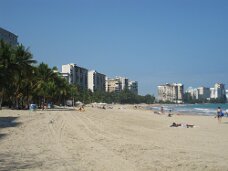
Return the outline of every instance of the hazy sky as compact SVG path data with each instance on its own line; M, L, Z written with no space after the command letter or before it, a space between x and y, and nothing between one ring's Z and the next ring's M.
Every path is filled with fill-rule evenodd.
M123 76L139 82L139 94L156 94L156 86L168 82L180 82L184 84L186 89L189 86L197 87L202 85L210 87L216 82L223 82L228 86L228 0L119 0L0 0L0 26L18 35L20 42L30 49L37 61L48 63L50 67L57 66L61 72L61 64L74 63L89 69L94 69L110 77L117 76Z

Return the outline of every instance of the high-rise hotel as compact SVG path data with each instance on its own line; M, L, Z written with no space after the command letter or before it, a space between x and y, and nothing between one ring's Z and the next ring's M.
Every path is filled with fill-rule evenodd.
M87 80L88 71L87 69L80 67L75 64L71 63L71 64L62 65L62 70L61 75L65 78L66 78L69 83L72 84L79 85L81 88L86 89L87 89L88 85L88 78Z
M168 83L164 85L159 85L158 88L158 99L159 101L163 101L165 102L167 101L175 103L183 103L184 88L183 84L176 84L178 83L168 84Z
M104 93L106 86L106 75L100 73L94 70L90 70L92 71L88 71L88 89L92 91L92 92L97 91L103 91Z
M127 78L123 77L118 77L114 78L108 78L106 81L106 91L109 92L120 92L126 89L130 90L133 93L137 95L138 95L138 82L136 81L131 81Z

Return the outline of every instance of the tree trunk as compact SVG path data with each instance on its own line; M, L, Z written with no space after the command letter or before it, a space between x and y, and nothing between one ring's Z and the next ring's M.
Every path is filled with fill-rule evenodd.
M0 93L0 111L2 109L2 105L4 93L4 89L2 89L2 91Z
M19 109L19 100L17 96L16 99L16 109Z
M0 99L0 111L2 109L2 105L3 97L1 94Z

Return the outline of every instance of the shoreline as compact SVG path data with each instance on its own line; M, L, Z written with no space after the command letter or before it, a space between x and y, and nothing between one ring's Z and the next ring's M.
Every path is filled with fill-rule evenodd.
M194 115L199 116L199 115L204 116L217 116L217 108L207 108L207 106L204 107L200 106L194 106L195 105L204 105L206 104L179 104L181 105L175 104L159 104L151 107L149 106L145 108L148 110L152 110L152 111L161 113L160 107L170 108L172 109L171 113L176 114L190 115ZM224 117L228 117L228 113L226 113L228 110L228 106L227 107L221 109L223 109ZM215 105L220 106L219 104L212 104L208 103L208 104L205 105ZM166 108L165 113L169 113L169 112ZM189 106L193 106L193 107L194 108L189 108ZM188 108L181 108L182 106L186 107ZM227 104L222 104L225 105ZM204 111L206 112L201 112ZM159 110L158 108L159 106ZM157 108L154 108L155 107ZM178 111L179 110L181 111Z

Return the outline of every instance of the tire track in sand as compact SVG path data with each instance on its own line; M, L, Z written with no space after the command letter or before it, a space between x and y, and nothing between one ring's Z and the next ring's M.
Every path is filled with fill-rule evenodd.
M75 130L81 138L81 147L85 150L81 150L83 151L83 155L81 156L81 160L84 161L91 162L95 162L97 167L98 166L102 168L97 170L110 170L110 167L111 168L116 168L111 170L124 170L129 171L127 170L134 171L135 169L135 163L133 163L123 157L117 153L111 148L108 145L110 141L104 141L104 139L99 138L100 134L96 132L97 130L91 128L91 123L88 122L84 120L83 122L83 118L82 115L78 115L77 113L71 113L66 117L69 119L69 123L72 124L71 128Z
M57 160L56 159L56 163L61 164L59 163L63 164L61 165L64 169L65 170L70 170L68 171L75 170L75 169L71 163L68 161L72 161L76 160L69 154L71 153L66 152L66 151L63 144L62 143L62 135L64 134L65 122L64 118L60 113L56 113L55 116L50 119L49 118L48 128L49 126L49 131L54 140L54 142L57 147L58 148L53 148L58 150L57 154L59 155L61 159ZM60 121L60 125L59 123Z

